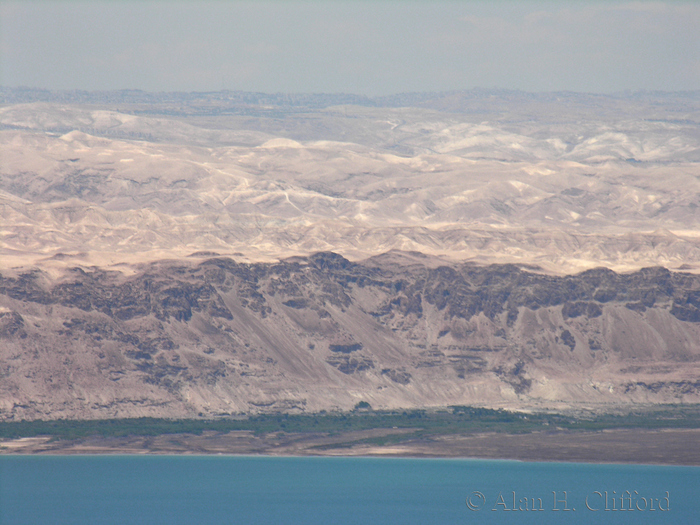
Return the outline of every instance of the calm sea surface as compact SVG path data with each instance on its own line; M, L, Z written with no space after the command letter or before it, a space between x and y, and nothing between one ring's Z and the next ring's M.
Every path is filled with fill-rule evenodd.
M0 456L0 524L326 524L428 524L499 523L528 524L627 523L700 524L700 467L674 467L517 462L476 460L193 456Z

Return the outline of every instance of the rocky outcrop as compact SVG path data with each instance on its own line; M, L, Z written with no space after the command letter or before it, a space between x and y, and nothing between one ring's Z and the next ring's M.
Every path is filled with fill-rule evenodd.
M145 265L131 275L97 268L73 268L56 279L37 269L3 272L0 282L0 419L51 417L112 417L150 415L189 416L280 410L348 409L365 399L375 408L471 404L514 407L603 406L622 403L698 402L700 398L700 276L652 267L624 275L600 268L569 276L545 275L513 265L480 266L442 263L393 253L354 263L334 253L319 253L268 264L243 264L222 256L203 261L163 262Z

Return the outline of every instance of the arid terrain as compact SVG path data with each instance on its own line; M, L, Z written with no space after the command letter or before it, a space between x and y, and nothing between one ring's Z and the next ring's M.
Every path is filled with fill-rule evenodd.
M700 94L645 93L610 96L489 91L407 95L377 99L317 95L91 93L3 90L0 121L0 420L141 417L223 417L244 413L349 410L362 400L377 409L470 405L525 410L596 410L700 401Z
M332 252L275 263L240 264L228 258L152 263L133 275L97 269L71 269L54 279L40 270L5 272L0 282L4 310L0 317L3 348L2 419L162 416L172 417L221 416L249 412L348 410L362 400L379 409L470 404L514 408L612 407L622 403L695 403L700 395L700 276L654 268L622 275L603 268L565 277L530 272L511 265L480 266L448 263L421 255L390 253L355 264Z
M253 263L330 250L356 261L395 249L445 256L458 262L535 264L550 272L570 273L601 266L626 272L650 265L697 271L700 258L700 183L697 166L700 159L700 93L608 95L564 93L538 94L492 91L407 95L374 99L346 96L295 96L230 93L196 94L151 94L140 92L87 93L5 90L0 115L0 201L2 266L53 265L103 266L184 257L198 251L212 251Z

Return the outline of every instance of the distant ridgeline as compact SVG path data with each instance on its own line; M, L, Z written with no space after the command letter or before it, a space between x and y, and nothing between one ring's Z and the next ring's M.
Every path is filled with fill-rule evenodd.
M158 113L157 106L163 104L183 104L191 107L185 114L193 115L192 108L199 107L203 113L232 114L244 113L253 106L272 106L277 111L286 108L291 111L302 109L321 109L334 106L349 105L380 108L419 107L453 111L472 110L475 102L479 102L481 110L490 108L497 111L500 104L536 102L551 104L564 104L572 101L583 104L593 102L600 104L601 100L613 105L618 101L662 102L668 103L675 99L687 99L700 102L700 91L670 92L643 91L612 94L597 94L566 92L532 93L515 90L491 89L477 89L442 92L416 92L374 97L341 93L267 93L224 90L211 92L151 92L134 89L103 91L65 90L52 90L24 87L0 87L0 104L14 104L40 102L71 104L133 104L154 106L146 113Z

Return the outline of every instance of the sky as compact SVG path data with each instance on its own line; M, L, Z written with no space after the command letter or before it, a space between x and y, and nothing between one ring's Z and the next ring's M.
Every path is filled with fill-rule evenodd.
M480 1L405 1L377 0L165 2L147 1L0 1L0 86L95 90L136 89L151 91L217 91L222 89L274 93L349 93L372 96L421 91L445 91L478 88L515 89L534 92L567 91L608 93L629 90L700 90L700 1L663 2L486 0Z

